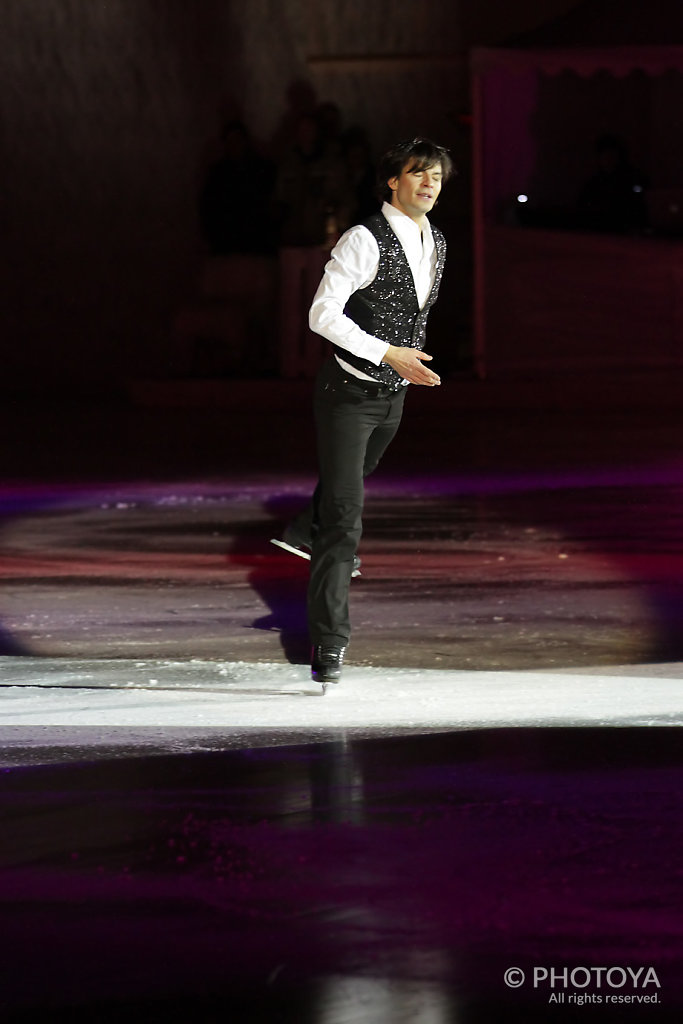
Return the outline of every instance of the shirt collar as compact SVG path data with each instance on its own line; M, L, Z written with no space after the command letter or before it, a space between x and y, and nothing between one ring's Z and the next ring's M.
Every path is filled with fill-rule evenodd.
M384 201L381 211L398 237L414 244L421 244L426 252L433 247L433 238L429 219L425 217L422 231L412 219L390 203Z

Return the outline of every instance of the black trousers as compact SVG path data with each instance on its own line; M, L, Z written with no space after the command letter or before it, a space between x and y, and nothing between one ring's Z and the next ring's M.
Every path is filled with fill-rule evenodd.
M334 358L324 364L317 377L314 404L319 472L319 481L310 507L293 526L302 534L305 530L311 538L312 554L308 599L308 625L312 644L328 643L347 646L350 637L349 592L353 560L361 538L364 497L364 478L374 470L399 427L407 388L403 386L396 392L382 385L363 381L345 372Z

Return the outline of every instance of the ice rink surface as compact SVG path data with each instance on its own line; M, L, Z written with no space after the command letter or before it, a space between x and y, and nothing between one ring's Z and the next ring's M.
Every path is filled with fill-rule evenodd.
M367 491L362 577L352 583L353 637L342 682L325 693L309 679L305 622L306 564L268 544L315 484L305 382L245 382L222 408L137 408L126 404L4 405L6 472L0 495L0 723L3 823L0 844L0 899L4 920L0 1020L21 1024L134 1020L291 1022L295 1024L471 1024L595 1019L634 1022L680 1020L683 1004L682 765L683 657L683 418L676 381L612 381L509 386L450 381L438 396L410 395L403 430Z

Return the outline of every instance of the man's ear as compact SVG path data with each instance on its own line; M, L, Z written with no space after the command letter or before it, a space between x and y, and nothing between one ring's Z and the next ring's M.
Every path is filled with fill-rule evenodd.
M395 177L390 178L387 183L390 189L395 192L398 186L398 176L393 176Z

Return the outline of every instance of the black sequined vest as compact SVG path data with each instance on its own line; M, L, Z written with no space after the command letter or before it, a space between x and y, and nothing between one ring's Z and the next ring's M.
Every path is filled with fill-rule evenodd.
M443 234L432 225L432 232L437 255L435 280L425 305L420 309L411 270L401 243L382 213L377 213L362 223L375 236L379 249L379 264L376 276L370 285L357 291L349 298L344 311L363 331L391 345L424 349L426 324L429 311L437 298L445 262L446 244ZM335 350L344 361L371 377L397 390L402 386L402 376L384 362L378 366L335 345Z

